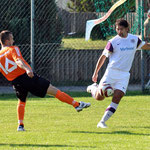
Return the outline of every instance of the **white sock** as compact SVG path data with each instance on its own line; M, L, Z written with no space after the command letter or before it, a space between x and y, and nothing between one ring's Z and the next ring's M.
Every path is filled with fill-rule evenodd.
M111 102L111 103L107 108L101 120L101 122L106 122L115 112L118 106L118 104Z
M112 107L116 110L118 106L119 105L113 102L111 102L111 104L107 107Z

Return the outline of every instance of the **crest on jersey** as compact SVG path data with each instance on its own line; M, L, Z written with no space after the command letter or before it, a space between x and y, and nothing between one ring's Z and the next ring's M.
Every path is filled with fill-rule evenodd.
M135 43L135 40L133 39L131 39L131 43Z

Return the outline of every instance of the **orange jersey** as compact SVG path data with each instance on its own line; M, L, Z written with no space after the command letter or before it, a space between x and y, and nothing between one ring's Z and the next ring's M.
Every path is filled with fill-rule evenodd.
M24 60L18 47L16 46L11 46L9 47L4 47L0 52L0 72L5 76L7 80L11 81L18 77L19 76L25 73L26 71L18 66L17 65L15 61L19 58L19 59L23 60L24 63L30 67L28 63Z

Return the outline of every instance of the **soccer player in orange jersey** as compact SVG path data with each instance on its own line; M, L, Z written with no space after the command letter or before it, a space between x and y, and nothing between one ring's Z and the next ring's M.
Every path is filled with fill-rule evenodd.
M80 102L75 101L74 99L65 93L61 91L55 87L51 85L49 81L39 76L35 73L32 70L30 66L23 58L18 46L13 46L14 41L13 36L13 35L10 31L6 30L0 33L0 41L2 48L0 52L0 72L4 75L7 80L11 81L14 88L16 92L16 95L18 99L17 114L18 112L18 122L19 124L17 130L20 131L25 131L23 122L24 118L26 100L28 92L29 92L36 96L41 97L45 97L46 94L52 95L61 101L71 105L75 108L77 112L82 111L83 108L87 108L91 105L90 103Z

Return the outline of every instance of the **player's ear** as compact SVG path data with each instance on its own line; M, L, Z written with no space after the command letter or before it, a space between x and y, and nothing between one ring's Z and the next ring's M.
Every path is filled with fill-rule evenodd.
M128 34L130 30L128 26L126 30L127 32Z

